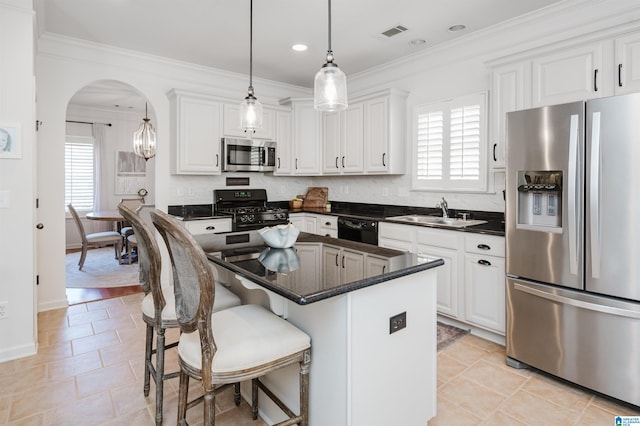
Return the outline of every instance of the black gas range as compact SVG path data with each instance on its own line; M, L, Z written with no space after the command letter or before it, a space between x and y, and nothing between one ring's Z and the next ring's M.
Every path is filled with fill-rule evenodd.
M214 190L214 199L213 207L215 216L232 216L232 231L238 231L253 230L281 224L287 224L289 221L289 215L287 210L278 208L272 208L267 205L267 195L265 189L256 189L228 190Z

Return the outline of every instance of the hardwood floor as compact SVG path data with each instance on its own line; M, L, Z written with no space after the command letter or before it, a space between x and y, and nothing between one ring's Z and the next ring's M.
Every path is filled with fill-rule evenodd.
M108 288L66 288L66 292L68 303L71 305L112 298L121 297L142 292L140 285L129 286Z

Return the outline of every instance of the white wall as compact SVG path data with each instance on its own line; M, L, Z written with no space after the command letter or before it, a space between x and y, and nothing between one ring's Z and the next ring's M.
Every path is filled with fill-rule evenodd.
M31 0L0 0L0 123L15 123L21 126L22 157L18 159L0 159L0 190L8 197L9 205L5 208L0 208L0 303L6 303L6 319L0 319L0 361L17 358L35 353L37 344L35 324L35 264L36 260L35 241L37 235L35 230L36 216L34 197L35 193L36 154L34 105L35 101L33 59L33 18Z

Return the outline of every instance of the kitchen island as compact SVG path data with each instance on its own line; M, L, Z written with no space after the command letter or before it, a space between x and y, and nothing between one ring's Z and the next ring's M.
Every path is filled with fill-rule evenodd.
M274 249L266 246L257 231L220 234L196 235L197 239L218 271L220 282L231 287L246 302L248 292L265 292L268 296L266 304L275 312L312 336L312 357L310 379L310 425L424 425L436 413L436 267L444 264L442 260L344 240L302 233L292 249ZM297 365L268 375L264 381L295 411L298 407L298 378ZM266 398L260 398L260 416L269 423L283 420L281 412ZM243 388L243 395L249 395L248 388Z

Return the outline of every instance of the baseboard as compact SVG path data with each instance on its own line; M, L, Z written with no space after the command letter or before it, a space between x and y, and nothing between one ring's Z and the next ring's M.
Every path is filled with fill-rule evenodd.
M31 343L11 348L0 350L0 362L9 361L25 357L35 355L37 352L37 344L35 343Z
M66 297L64 299L60 299L46 302L38 304L38 312L53 310L57 309L66 308L68 307L68 301Z

